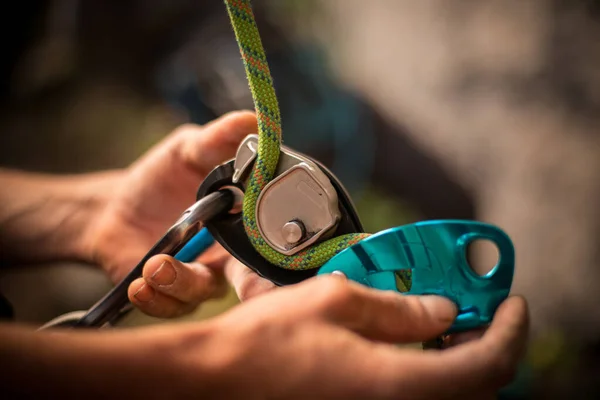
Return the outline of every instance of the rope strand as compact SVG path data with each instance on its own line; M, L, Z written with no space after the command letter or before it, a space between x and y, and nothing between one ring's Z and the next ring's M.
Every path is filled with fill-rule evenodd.
M348 234L333 238L304 250L292 256L285 256L269 246L260 234L256 222L256 207L258 196L268 183L273 179L279 158L282 139L282 129L280 111L267 59L255 20L250 0L224 0L241 54L258 119L258 153L244 198L243 209L243 221L246 233L253 247L269 262L281 268L292 270L304 270L318 268L334 256L348 247L370 236L368 233ZM410 281L410 271L401 278L406 286Z

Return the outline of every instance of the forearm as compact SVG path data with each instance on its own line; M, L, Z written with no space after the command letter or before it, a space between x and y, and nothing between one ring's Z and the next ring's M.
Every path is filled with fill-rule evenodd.
M126 398L163 399L189 395L187 386L188 378L200 389L206 381L206 389L192 394L199 396L210 393L209 373L205 373L199 364L187 365L180 361L185 351L185 340L178 340L179 336L174 328L145 328L134 331L108 332L34 331L21 327L0 325L0 393L8 398L32 398L99 399ZM203 337L202 327L198 327L198 336ZM198 341L194 340L194 349L201 350L197 347Z
M63 176L32 173L0 169L0 264L53 261L57 260L90 261L83 245L90 220L102 210L120 173L116 171L110 172Z

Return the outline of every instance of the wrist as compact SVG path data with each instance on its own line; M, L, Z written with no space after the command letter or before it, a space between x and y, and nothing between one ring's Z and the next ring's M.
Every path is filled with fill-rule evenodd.
M72 186L75 191L72 201L68 207L74 211L71 224L64 229L62 239L70 243L68 250L68 259L94 264L98 261L96 256L98 244L96 243L97 227L106 217L110 203L116 191L119 190L124 172L120 170L102 172L81 175L72 179L68 184Z
M53 259L77 261L88 263L94 263L94 250L90 245L90 239L94 234L93 230L99 219L103 218L106 209L114 192L120 181L122 171L109 171L107 172L93 173L57 178L53 199L55 216L51 221L52 225L56 227L54 238L48 242L52 249L49 254Z
M80 261L87 262L91 261L90 252L86 244L89 228L102 212L108 202L111 189L119 180L120 171L64 176L13 171L1 171L0 176L4 191L0 203L0 245L5 261L20 262Z

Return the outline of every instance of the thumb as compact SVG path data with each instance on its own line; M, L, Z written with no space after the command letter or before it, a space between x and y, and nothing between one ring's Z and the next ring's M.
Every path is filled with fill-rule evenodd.
M178 149L184 162L198 173L207 174L217 165L235 156L235 153L243 138L252 133L257 133L257 122L256 115L249 111L236 111L227 114L201 127L185 127L181 129L181 136L177 142Z
M441 334L450 327L457 315L456 306L448 299L437 296L427 296L403 295L396 292L376 290L348 281L330 277L325 284L330 286L329 290L330 294L324 302L324 313L329 320L355 332L368 339L393 343L412 343L431 339Z

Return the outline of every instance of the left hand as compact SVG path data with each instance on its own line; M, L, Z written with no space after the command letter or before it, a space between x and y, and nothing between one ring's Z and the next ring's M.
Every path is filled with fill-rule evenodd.
M115 283L123 278L174 222L186 208L194 203L197 188L209 172L219 164L234 157L238 146L244 137L257 131L257 121L253 112L234 112L226 115L204 126L184 125L171 134L129 167L107 188L112 194L108 202L90 224L88 245L94 261L103 268ZM184 264L166 255L155 256L146 263L142 277L132 283L129 288L129 298L141 311L156 317L175 317L191 312L203 301L226 294L225 266L229 263L232 275L238 276L247 269L234 261L220 245L216 244L199 258L198 263Z

